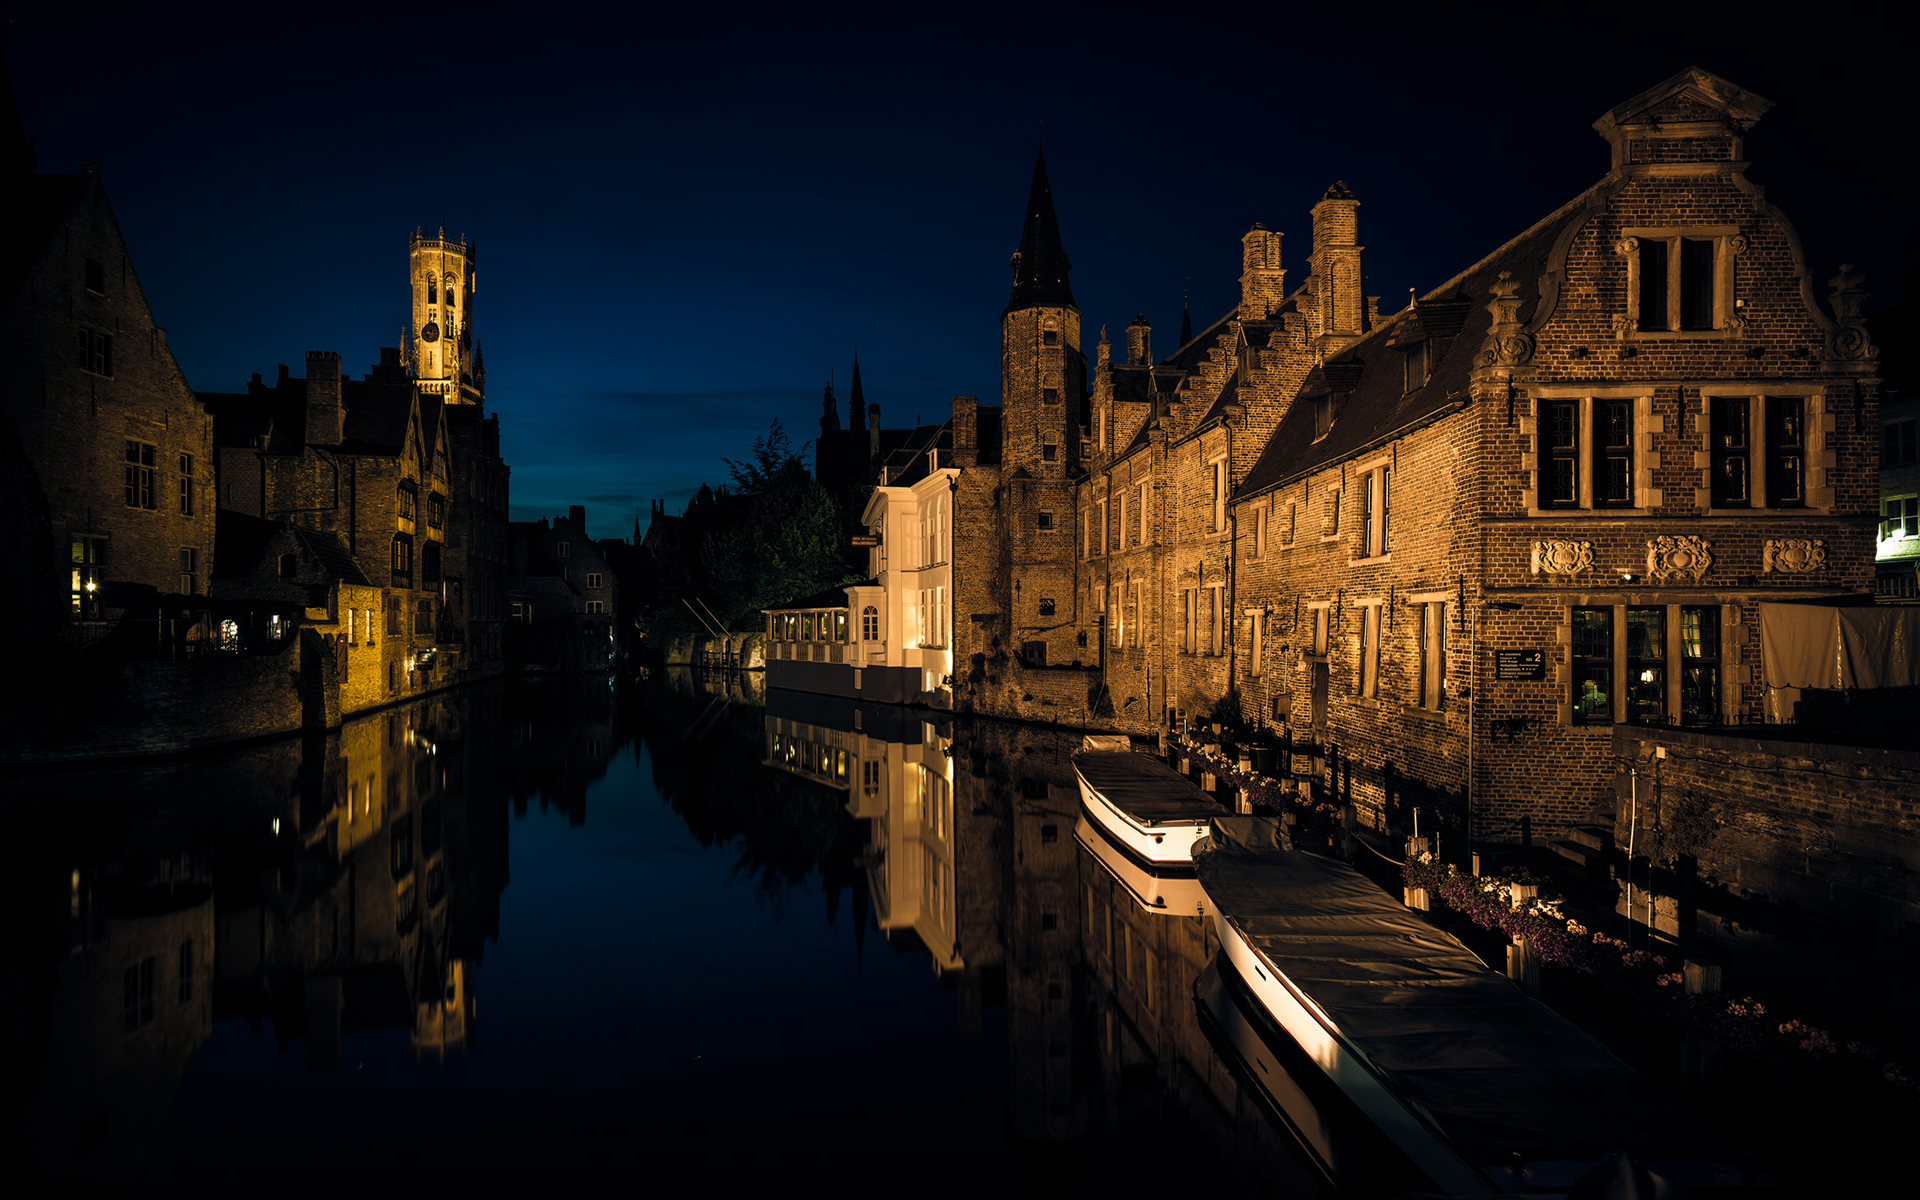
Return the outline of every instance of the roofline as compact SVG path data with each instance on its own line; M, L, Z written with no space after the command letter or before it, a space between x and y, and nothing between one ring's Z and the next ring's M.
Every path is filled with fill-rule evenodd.
M1515 245L1531 236L1546 226L1564 217L1577 207L1586 205L1594 194L1611 183L1618 171L1610 171L1598 180L1556 209L1426 294L1420 299L1436 299L1441 294L1460 285L1466 278ZM1361 343L1355 343L1355 347L1370 340L1384 325L1370 332L1368 337Z
M1467 410L1473 403L1472 396L1461 396L1447 402L1444 406L1357 447L1340 457L1281 478L1254 491L1230 498L1229 503L1255 499L1337 465L1341 465L1448 417Z

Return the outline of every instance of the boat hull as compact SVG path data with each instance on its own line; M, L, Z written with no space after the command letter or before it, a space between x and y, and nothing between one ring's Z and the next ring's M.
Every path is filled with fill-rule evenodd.
M1211 828L1211 820L1201 818L1179 819L1148 824L1132 817L1100 793L1076 767L1076 775L1085 812L1108 837L1131 856L1152 867L1191 866L1193 844L1208 834Z

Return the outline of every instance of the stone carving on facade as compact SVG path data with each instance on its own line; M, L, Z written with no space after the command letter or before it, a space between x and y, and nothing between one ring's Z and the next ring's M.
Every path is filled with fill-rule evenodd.
M1842 264L1838 274L1829 282L1832 289L1829 302L1834 312L1836 323L1829 335L1829 348L1832 359L1854 361L1870 360L1878 357L1880 351L1871 344L1862 310L1869 294L1860 287L1865 277L1850 264Z
M1690 535L1657 537L1647 542L1647 575L1653 580L1662 582L1683 576L1697 583L1714 562L1710 543L1701 537Z
M1808 574L1822 570L1826 566L1827 550L1824 539L1788 538L1784 539L1769 539L1764 543L1762 559L1763 573Z
M1519 285L1508 271L1502 271L1489 289L1488 311L1492 314L1492 325L1475 359L1475 368L1483 370L1509 369L1525 364L1531 359L1534 349L1534 340L1525 330L1518 317L1521 301L1518 295Z
M1620 239L1613 247L1615 253L1623 257L1629 257L1639 250L1639 238L1628 236Z
M1730 254L1734 256L1742 255L1749 248L1749 239L1744 235L1735 235L1727 239L1726 245Z
M1594 559L1593 543L1589 541L1566 539L1547 539L1532 543L1531 572L1536 575L1544 573L1550 575L1577 575L1592 568Z
M1748 329L1749 322L1744 316L1736 314L1728 317L1725 322L1725 326L1730 336L1737 339L1746 336Z
M1611 327L1614 340L1625 341L1633 328L1633 321L1629 316L1623 313L1618 313L1611 316Z

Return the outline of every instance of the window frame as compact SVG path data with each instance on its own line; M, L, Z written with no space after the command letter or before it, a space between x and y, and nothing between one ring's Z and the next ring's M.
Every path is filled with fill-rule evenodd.
M1569 610L1568 664L1570 723L1576 725L1613 725L1617 723L1616 712L1620 704L1614 675L1617 653L1622 647L1620 626L1615 620L1615 605L1572 606ZM1604 613L1603 653L1580 653L1580 613ZM1582 705L1583 684L1596 679L1606 685L1597 710Z
M1687 414L1696 424L1697 464L1700 470L1695 496L1696 506L1710 516L1830 514L1834 506L1834 490L1823 475L1835 458L1828 444L1830 415L1827 410L1825 386L1814 384L1707 384L1699 386L1699 412ZM1799 499L1787 502L1776 500L1778 478L1773 460L1786 446L1774 434L1772 418L1782 400L1799 404L1800 441L1795 448L1799 462ZM1747 502L1725 502L1716 490L1716 476L1728 458L1745 458ZM1723 414L1727 400L1746 403L1745 446L1731 449L1715 445L1724 432Z
M1358 540L1353 562L1389 561L1391 553L1390 497L1392 484L1393 462L1392 457L1384 457L1362 465L1357 474L1360 496Z
M1212 523L1208 532L1212 534L1221 534L1227 531L1227 504L1228 496L1227 461L1224 453L1208 458L1208 465L1211 493L1210 519Z
M1909 416L1882 421L1882 438L1881 467L1912 465L1920 460L1920 418Z
M1626 259L1625 306L1619 332L1624 341L1684 338L1727 338L1739 335L1735 319L1740 307L1734 295L1738 227L1731 225L1631 227L1623 229L1618 247ZM1709 324L1704 327L1688 326L1684 303L1688 274L1682 256L1688 243L1710 242L1712 246L1708 280L1713 292L1708 301ZM1663 258L1658 317L1646 312L1647 257L1643 252L1651 245L1661 245Z
M158 455L157 444L125 437L123 455L124 507L147 511L157 511Z
M1419 611L1418 622L1415 630L1417 645L1416 706L1427 711L1444 712L1446 707L1446 599L1415 600L1414 605Z
M1881 518L1876 536L1876 544L1920 538L1920 493L1884 496L1880 500ZM1898 533L1890 533L1887 527L1897 524L1903 527ZM1901 511L1895 515L1888 510L1897 505Z
M1528 476L1522 497L1528 516L1538 518L1649 516L1665 502L1664 490L1654 485L1654 440L1667 433L1667 416L1654 411L1654 387L1650 384L1551 387L1535 388L1521 430L1532 446L1521 455L1522 468ZM1623 455L1608 453L1615 447L1603 446L1601 425L1607 420L1606 405L1624 404L1627 437ZM1605 463L1624 456L1626 463L1626 498L1610 502L1603 494ZM1570 463L1575 474L1573 499L1555 499L1549 485L1551 464ZM1576 418L1575 444L1569 447L1549 444L1551 419L1560 412L1571 412ZM1702 433L1703 450L1708 436Z
M1375 598L1356 601L1354 605L1360 616L1359 651L1354 680L1356 696L1363 699L1377 699L1379 691L1383 600Z
M177 455L178 476L178 494L179 514L185 516L193 516L195 511L194 482L194 456L190 453L181 453Z

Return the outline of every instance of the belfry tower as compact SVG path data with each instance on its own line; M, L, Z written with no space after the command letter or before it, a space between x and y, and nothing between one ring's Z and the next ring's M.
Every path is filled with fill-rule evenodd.
M480 404L484 398L484 364L472 331L472 308L476 282L477 249L462 236L457 242L446 237L443 229L437 237L429 237L417 229L410 239L411 321L408 342L408 366L423 391L443 395L448 402Z

